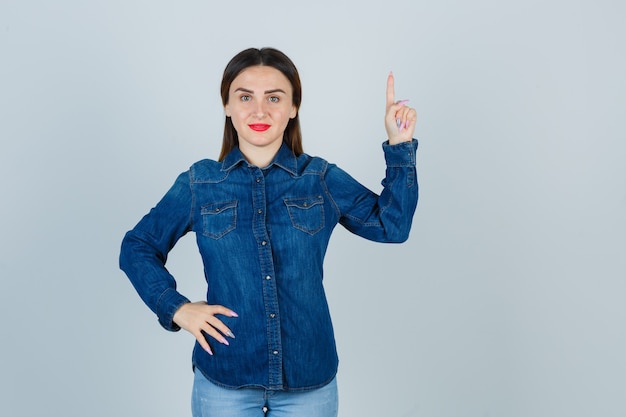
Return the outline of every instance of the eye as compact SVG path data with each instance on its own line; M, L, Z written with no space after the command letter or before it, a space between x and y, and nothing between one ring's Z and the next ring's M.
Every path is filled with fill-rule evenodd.
M276 96L271 96L267 98L270 103L278 103L280 100L280 98Z
M249 95L243 95L239 97L242 102L247 102L251 100L251 96Z

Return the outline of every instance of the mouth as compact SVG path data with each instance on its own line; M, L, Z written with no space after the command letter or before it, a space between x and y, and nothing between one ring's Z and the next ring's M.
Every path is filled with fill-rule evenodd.
M249 124L248 126L253 130L258 132L262 132L267 130L272 126L268 124Z

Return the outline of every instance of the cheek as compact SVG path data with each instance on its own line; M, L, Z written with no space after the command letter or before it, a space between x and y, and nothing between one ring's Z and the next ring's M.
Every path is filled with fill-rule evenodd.
M243 120L245 120L245 115L242 111L238 110L233 110L235 111L231 111L231 116L230 116L233 121L234 124L240 123Z

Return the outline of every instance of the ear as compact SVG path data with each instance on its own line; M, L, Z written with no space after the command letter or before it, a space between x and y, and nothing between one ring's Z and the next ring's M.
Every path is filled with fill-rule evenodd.
M231 117L231 112L228 104L224 106L225 115L228 117Z
M291 112L290 115L290 119L294 119L297 116L298 110L296 107L297 106L292 106Z

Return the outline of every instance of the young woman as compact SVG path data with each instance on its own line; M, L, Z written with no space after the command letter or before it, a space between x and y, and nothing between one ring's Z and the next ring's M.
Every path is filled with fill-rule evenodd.
M385 123L388 139L382 144L387 167L381 195L374 194L335 165L303 153L298 113L301 102L301 85L296 67L287 56L274 48L248 49L239 53L227 64L220 89L225 112L225 127L221 154L218 161L201 160L179 176L160 202L123 238L120 265L145 303L154 311L163 327L174 332L183 327L197 338L192 360L195 374L192 402L193 416L285 416L328 417L337 415L337 388L335 379L338 361L332 324L322 282L324 257L333 228L338 224L361 237L380 242L402 242L407 240L418 198L418 187L415 168L416 139L412 139L416 121L415 110L394 99L394 77L388 75ZM180 237L191 231L195 232L208 286L206 301L192 302L176 290L176 282L165 267L167 256Z

